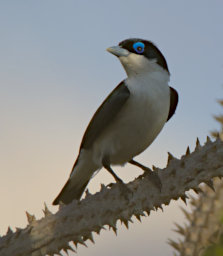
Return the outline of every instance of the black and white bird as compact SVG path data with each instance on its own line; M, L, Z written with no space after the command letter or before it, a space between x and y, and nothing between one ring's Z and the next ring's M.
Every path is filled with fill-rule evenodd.
M130 163L139 167L145 170L150 169L132 159L143 152L154 140L160 132L165 124L173 115L176 109L178 102L178 92L168 85L170 75L167 63L163 55L160 51L152 42L137 38L131 38L121 42L116 46L108 48L107 51L118 57L127 74L127 78L120 83L109 95L100 106L92 118L84 134L80 147L79 154L73 167L69 178L67 182L60 193L54 201L52 205L57 205L60 201L65 204L70 203L73 199L79 200L94 173L103 167L112 174L117 182L122 183L122 180L116 175L111 166Z

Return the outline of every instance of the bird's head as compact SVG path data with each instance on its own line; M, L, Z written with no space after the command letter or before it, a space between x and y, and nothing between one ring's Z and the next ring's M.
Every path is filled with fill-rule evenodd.
M124 68L128 76L130 76L138 74L142 74L150 72L166 72L169 76L169 72L166 60L161 52L152 42L145 40L137 38L131 38L123 41L118 44L120 45L107 48L107 51L113 54L118 57Z

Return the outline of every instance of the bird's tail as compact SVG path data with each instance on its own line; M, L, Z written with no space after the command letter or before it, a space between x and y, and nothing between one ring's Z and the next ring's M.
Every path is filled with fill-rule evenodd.
M89 162L82 161L78 158L75 163L72 170L71 175L59 194L53 202L53 205L58 205L60 201L61 202L65 204L68 204L74 200L74 199L79 200L81 197L87 185L96 169L91 165L89 165Z

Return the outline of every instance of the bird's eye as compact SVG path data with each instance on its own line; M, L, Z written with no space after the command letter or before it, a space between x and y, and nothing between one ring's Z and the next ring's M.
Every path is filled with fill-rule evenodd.
M144 52L145 45L143 45L145 44L141 42L137 42L133 44L133 49L134 47L135 52L140 54Z

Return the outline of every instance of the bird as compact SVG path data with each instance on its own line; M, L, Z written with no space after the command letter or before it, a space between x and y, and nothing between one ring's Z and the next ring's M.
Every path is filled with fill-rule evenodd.
M139 167L145 171L150 169L133 159L148 148L160 132L166 123L174 115L178 102L178 94L176 90L168 85L170 78L170 74L166 60L162 53L154 43L150 41L138 38L130 38L122 41L117 45L107 48L107 51L117 57L121 63L126 73L127 77L110 93L97 110L90 121L83 136L78 155L68 179L66 183L59 194L53 202L53 205L64 204L68 204L75 200L80 200L84 191L92 177L101 169L104 168L112 175L118 184L124 184L114 171L112 166L123 166L128 163Z

